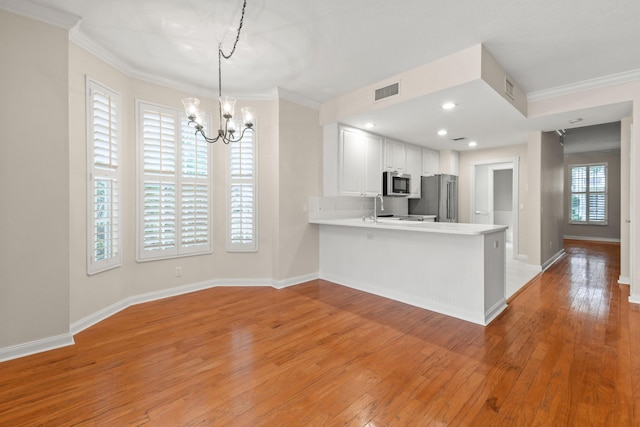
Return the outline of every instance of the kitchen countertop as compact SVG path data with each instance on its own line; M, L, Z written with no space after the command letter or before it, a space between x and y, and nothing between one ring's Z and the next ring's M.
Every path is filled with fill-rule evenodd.
M448 234L469 235L483 235L508 229L508 227L503 225L478 224L460 223L429 222L415 221L403 221L392 218L379 218L377 223L370 219L362 220L362 218L345 218L341 219L320 219L310 220L309 222L314 224L355 227L384 229L406 231Z

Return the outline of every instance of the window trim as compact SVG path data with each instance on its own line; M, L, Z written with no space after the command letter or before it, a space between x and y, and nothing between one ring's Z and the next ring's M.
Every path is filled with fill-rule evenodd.
M208 239L206 244L196 247L182 247L181 231L182 219L181 215L182 197L182 186L185 179L182 175L182 121L187 119L182 110L143 100L135 99L136 140L136 262L144 262L210 254L213 252L213 240L214 234L213 225L214 191L213 178L214 170L212 150L207 142L207 169L208 175L205 181L208 187ZM176 198L175 207L176 214L175 227L176 231L175 246L167 251L144 251L144 201L143 197L145 177L150 175L145 174L144 167L144 141L143 116L145 108L147 109L173 116L176 130L175 141L176 146L175 173L169 180L175 185ZM211 128L211 117L206 115L204 125L205 129ZM160 179L166 179L166 176L156 175ZM186 179L187 183L193 180Z
M596 163L573 164L569 165L569 207L569 224L573 225L608 226L609 212L608 210L609 206L608 196L609 182L609 171L608 162L594 162ZM589 220L589 214L590 206L589 201L589 194L604 194L605 200L604 204L605 204L604 212L605 218L603 221L595 221ZM591 192L589 186L589 181L590 169L595 166L604 166L605 170L605 187L604 191ZM586 201L585 221L572 220L572 202L574 194L585 194L587 202ZM576 192L572 191L573 183L572 170L579 167L586 167L587 171L586 178L586 190L583 192Z
M230 253L257 252L259 248L258 205L258 199L259 195L258 182L258 162L259 157L257 135L257 129L258 123L256 123L252 131L248 131L244 134L251 132L252 136L253 160L253 167L251 179L243 179L232 176L231 168L232 154L231 145L233 142L229 144L226 157L227 177L226 194L227 192L226 203L226 252ZM231 205L232 207L231 193L232 185L236 184L242 182L251 183L253 187L253 240L249 243L241 243L233 242L231 238L232 226L232 220Z
M93 275L122 266L123 235L122 210L122 188L123 184L122 175L122 103L120 93L91 78L86 75L85 84L86 140L87 154L86 162L87 166L87 197L86 202L87 212L86 216L87 270L87 275ZM103 260L94 261L94 252L96 243L95 234L95 203L94 180L97 175L115 179L118 184L116 193L111 195L115 200L116 209L112 209L113 214L111 218L118 218L115 236L117 243L115 255ZM118 156L118 163L114 170L98 169L95 164L95 154L96 146L94 136L94 123L93 92L99 92L103 93L115 102L116 106L115 122L116 130L115 144Z

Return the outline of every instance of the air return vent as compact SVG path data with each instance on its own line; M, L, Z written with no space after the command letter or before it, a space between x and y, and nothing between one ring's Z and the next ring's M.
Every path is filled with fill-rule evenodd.
M458 137L456 138L452 138L451 140L456 142L465 140L467 138L465 137Z
M376 101L400 94L399 93L399 83L395 83L382 88L380 88L375 90L375 101Z
M513 100L515 99L514 92L514 83L508 78L510 77L505 76L505 94L510 98Z

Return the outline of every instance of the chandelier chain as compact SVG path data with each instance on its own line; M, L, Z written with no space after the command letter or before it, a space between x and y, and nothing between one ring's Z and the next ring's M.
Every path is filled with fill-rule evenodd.
M218 81L219 97L223 96L222 95L221 82L221 62L223 57L229 60L234 53L238 44L241 32L243 25L244 18L246 5L246 0L244 0L239 24L232 50L228 55L223 52L222 48L222 44L220 41L218 48L218 73L219 77ZM220 110L220 114L222 117L222 113Z
M239 41L241 31L243 26L243 22L245 13L246 4L246 0L244 0L243 6L242 8L241 17L238 28L235 41L233 45L233 47L231 51L228 55L226 54L222 51L222 44L220 43L219 47L219 51L220 55L226 59L230 59L231 57L234 53L236 49L237 45Z

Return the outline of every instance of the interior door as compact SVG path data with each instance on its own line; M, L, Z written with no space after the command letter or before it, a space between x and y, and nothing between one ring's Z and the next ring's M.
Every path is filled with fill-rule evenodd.
M472 222L478 224L491 224L491 212L492 208L490 202L490 188L489 165L477 165L475 168L475 205L472 209Z

